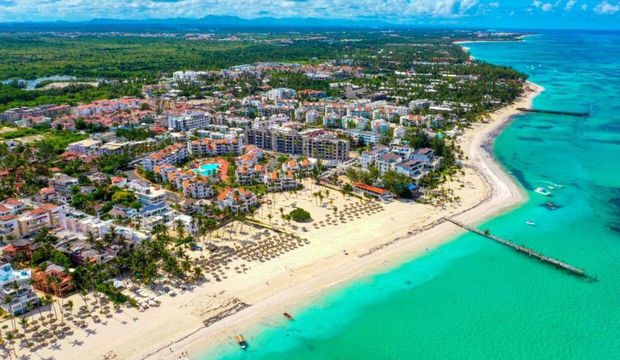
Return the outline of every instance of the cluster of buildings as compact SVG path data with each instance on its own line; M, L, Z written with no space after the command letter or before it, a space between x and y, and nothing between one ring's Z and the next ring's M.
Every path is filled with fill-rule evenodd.
M69 113L71 110L71 106L67 105L62 105L48 104L32 107L23 107L10 109L0 114L0 120L3 121L13 123L21 119L34 119L38 118L49 119L52 117Z
M335 133L321 129L311 129L299 131L292 127L280 126L278 127L268 127L247 129L245 134L247 143L262 149L282 153L331 161L344 161L348 159L350 148L349 140L338 137Z
M414 149L408 146L391 146L391 147L379 145L371 150L362 152L360 159L360 164L363 168L367 169L373 165L382 175L389 171L393 171L407 176L416 181L432 170L436 170L440 164L441 158L435 156L433 148L426 148Z

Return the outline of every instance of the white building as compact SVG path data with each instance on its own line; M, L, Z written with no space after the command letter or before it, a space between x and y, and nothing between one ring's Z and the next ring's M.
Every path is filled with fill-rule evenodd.
M257 205L257 198L255 194L249 191L245 190L241 188L237 189L228 188L218 195L217 200L218 205L220 210L224 210L229 209L234 213L243 212L249 212L251 208Z
M181 143L176 144L167 146L165 149L156 152L149 155L142 160L142 166L145 171L153 171L156 166L160 166L166 164L176 164L186 160L189 158L189 153L186 145Z
M67 151L75 152L76 153L86 155L94 155L98 154L100 145L101 146L102 142L98 140L86 139L81 141L70 143L67 147Z
M379 156L375 161L375 165L382 175L386 173L387 171L395 169L396 164L400 163L403 159L398 155L393 153L390 153Z
M206 129L211 122L211 115L206 112L195 111L193 112L188 112L182 115L178 116L170 116L168 119L168 126L170 130L175 131L186 131L194 129Z
M360 163L362 167L366 169L370 166L375 164L375 162L378 157L389 153L389 148L382 145L380 145L371 150L362 152L360 158Z
M288 99L293 98L296 96L296 92L294 89L286 88L276 88L268 91L265 94L266 97L271 100L284 99Z
M26 312L30 307L35 305L38 301L34 288L30 285L31 273L29 269L14 270L11 265L7 263L0 266L0 303L3 310L9 313L16 314L20 314Z
M167 197L167 192L162 189L157 189L153 187L148 187L141 190L135 192L139 202L146 206L159 204L164 203Z

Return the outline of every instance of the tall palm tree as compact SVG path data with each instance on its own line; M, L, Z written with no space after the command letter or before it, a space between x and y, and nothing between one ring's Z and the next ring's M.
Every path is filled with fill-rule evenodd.
M8 294L4 296L3 300L4 302L8 307L13 325L14 329L15 327L15 323L14 316L12 316L13 311L13 307L12 305L14 298L12 295Z
M185 228L183 222L179 219L178 218L175 222L175 230L179 238L181 239L185 237Z
M55 276L49 276L48 278L48 282L49 282L53 290L55 295L58 297L60 305L61 319L61 323L65 324L64 323L64 318L63 305L62 301L63 301L59 286L61 282L60 278L59 278Z

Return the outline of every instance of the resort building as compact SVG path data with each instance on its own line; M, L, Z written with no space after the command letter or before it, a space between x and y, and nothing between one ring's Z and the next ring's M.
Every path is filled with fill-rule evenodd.
M234 155L238 155L242 153L242 146L238 139L214 139L205 138L198 140L193 140L188 143L189 152L196 157L208 157L228 155L230 154Z
M19 236L26 236L34 234L44 228L51 228L58 225L61 211L61 207L53 204L43 204L38 207L17 216L18 230Z
M395 166L395 172L408 176L416 181L424 175L424 162L418 160L412 159L400 163Z
M374 149L362 152L359 160L362 167L366 169L370 166L374 166L377 159L379 157L389 153L389 148L386 146L380 145L374 148Z
M440 159L436 158L433 149L429 148L421 148L412 153L410 158L413 159L418 160L423 162L426 168L433 169L437 169L440 163Z
M343 161L347 159L350 146L349 142L321 129L317 130L308 130L303 132L299 132L289 128L280 127L276 128L269 128L247 129L245 136L248 144L254 145L259 148L294 155L300 155L313 158Z
M9 198L0 203L0 204L4 210L5 211L7 211L12 214L17 214L21 212L25 209L25 203L20 200L16 198ZM2 213L2 215L6 215L8 213Z
M7 241L11 239L17 239L20 235L19 231L19 227L16 215L10 214L8 215L4 215L0 216L0 241Z
M74 152L81 155L97 155L99 151L100 146L102 145L102 141L90 139L86 139L81 141L75 142L68 145L66 151L70 152Z
M389 191L385 189L372 186L361 183L357 183L352 185L355 192L382 200L390 200L393 196Z
M75 288L72 277L62 266L54 264L50 262L43 263L44 270L36 269L32 272L32 278L34 281L34 288L40 291L60 297L64 297L74 290Z
M155 166L159 165L168 164L177 164L186 161L189 157L189 153L186 145L180 143L176 143L178 144L171 145L162 150L156 152L149 155L142 160L142 166L145 171L154 171Z
M299 161L294 159L290 159L292 160L287 161L282 164L282 170L285 172L294 172L294 173L306 175L310 173L314 167L314 163L307 159L303 159Z
M67 195L71 194L71 189L75 186L79 185L78 179L61 173L55 173L49 182L49 186L58 192L62 194Z
M14 270L9 263L0 265L0 303L3 310L12 314L20 314L26 312L32 306L38 304L38 299L31 284L30 286L31 273L29 269Z
M235 171L235 178L237 183L241 185L253 185L261 182L266 172L265 166L259 164L252 166L241 165L237 167Z
M268 91L265 94L266 97L271 100L283 99L287 99L294 98L296 95L296 91L292 89L288 88L276 88Z
M170 116L168 119L168 126L170 130L175 131L186 131L196 129L205 129L211 122L211 115L206 112L195 111L193 112L188 112L180 116Z
M292 171L287 172L283 173L277 171L273 171L264 175L263 180L264 184L266 185L269 192L283 191L294 190L299 189L300 185L296 180Z
M395 169L396 164L401 163L402 159L399 155L392 153L387 153L376 158L375 163L376 168L377 168L383 176L387 171Z
M187 179L182 182L182 188L184 196L198 199L202 199L209 198L213 197L215 193L213 188L208 180L197 179L195 178L193 179Z
M302 139L302 155L311 158L328 160L345 161L348 159L348 155L350 148L349 140L341 139L334 135L323 130L308 130L301 133Z
M169 183L177 189L183 192L185 196L193 198L202 199L209 198L215 195L211 183L215 181L219 181L220 175L220 163L203 164L193 170L184 170L178 169L171 165L155 166L154 173L164 182Z
M162 189L157 189L153 187L146 187L135 191L135 194L138 200L141 204L146 206L164 203L167 198L167 192Z
M228 188L218 195L217 200L218 207L223 211L230 209L230 211L234 213L243 212L249 212L251 208L255 207L257 204L257 198L255 194L242 188L236 189Z
M344 130L344 133L350 136L355 140L360 141L364 144L375 144L379 143L380 139L380 135L376 132L357 130Z
M257 147L253 145L247 145L244 150L244 154L240 156L235 159L235 164L238 166L245 166L249 167L254 165L258 163L263 157L262 150Z

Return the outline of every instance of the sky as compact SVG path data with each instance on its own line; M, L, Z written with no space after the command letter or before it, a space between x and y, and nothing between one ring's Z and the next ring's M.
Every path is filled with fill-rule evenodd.
M209 15L229 15L250 19L260 17L291 18L362 19L373 19L396 23L417 25L510 28L583 28L620 29L620 0L148 0L147 0L0 0L0 22L39 22L60 20L81 21L97 18L130 19L181 18L199 18Z

